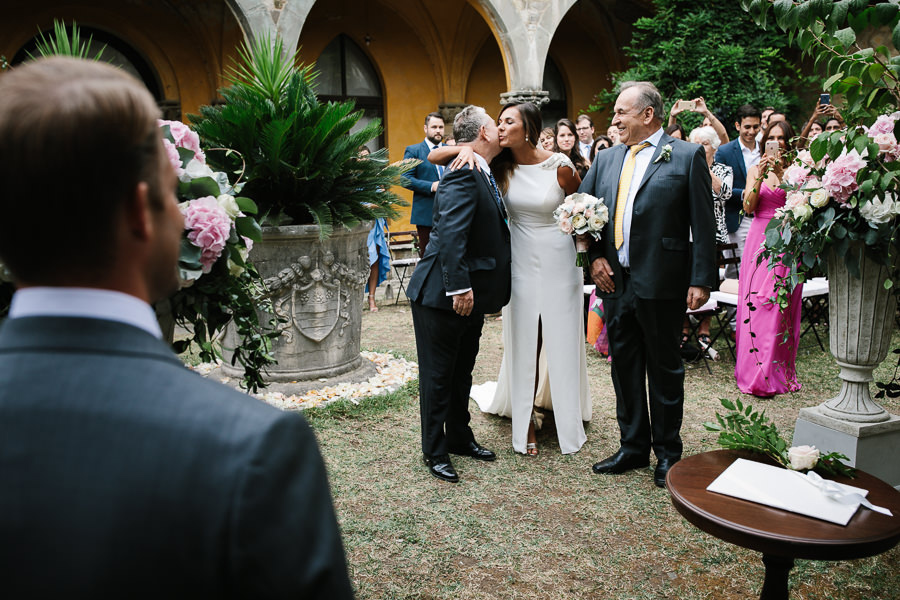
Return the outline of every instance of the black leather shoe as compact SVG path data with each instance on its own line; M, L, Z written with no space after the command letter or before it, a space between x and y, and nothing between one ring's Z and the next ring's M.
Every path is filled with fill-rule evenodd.
M649 466L649 457L640 455L627 453L621 449L613 455L604 460L593 465L592 469L595 474L620 474L634 469L643 468Z
M495 453L485 448L473 440L463 448L453 449L449 451L454 454L472 457L477 460L488 461L494 461L496 457Z
M448 455L440 455L431 457L423 455L424 464L429 468L429 472L435 477L448 482L455 483L459 481L459 477L452 464Z
M659 459L654 472L654 482L657 487L664 488L666 487L666 476L670 468L681 459L677 458L665 458L663 459Z

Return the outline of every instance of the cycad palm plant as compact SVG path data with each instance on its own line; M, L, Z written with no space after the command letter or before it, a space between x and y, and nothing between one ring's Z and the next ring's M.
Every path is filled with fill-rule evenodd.
M397 216L394 206L403 203L389 188L415 164L387 164L385 149L375 152L364 160L358 159L358 149L381 133L381 122L376 120L353 132L363 113L351 102L320 102L314 92L315 73L310 66L295 66L295 56L285 56L280 39L259 38L252 45L244 44L239 51L240 60L225 76L232 85L219 91L226 102L222 105L201 107L199 115L189 115L189 119L206 144L232 149L238 152L219 158L221 168L232 171L244 169L247 183L244 192L256 201L265 225L319 224L322 237L326 237L339 225L351 227L364 220Z

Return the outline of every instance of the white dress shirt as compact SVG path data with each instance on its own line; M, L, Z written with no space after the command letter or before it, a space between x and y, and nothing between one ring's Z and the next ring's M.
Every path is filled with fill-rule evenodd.
M118 291L89 288L59 287L30 287L16 291L12 300L9 313L9 319L26 317L47 316L92 318L124 323L141 329L161 340L162 334L154 310L150 305L133 296Z
M429 139L425 138L425 142L431 150L434 150L441 147L443 144L441 143L435 144ZM434 165L438 175L438 181L442 178L444 171L444 165Z
M753 150L747 148L741 140L739 142L745 167L745 171L749 174L750 168L757 165L759 163L761 156L758 140ZM745 184L745 182L741 182L741 184Z
M640 143L649 142L649 146L641 150L635 157L635 165L630 186L623 217L623 234L624 240L622 245L618 250L618 258L621 265L626 268L630 267L629 253L630 241L630 233L634 199L646 171L656 148L659 144L664 130L661 128ZM630 152L626 151L623 168Z
M590 154L592 143L585 143L579 142L579 149L581 154L585 160L590 161Z

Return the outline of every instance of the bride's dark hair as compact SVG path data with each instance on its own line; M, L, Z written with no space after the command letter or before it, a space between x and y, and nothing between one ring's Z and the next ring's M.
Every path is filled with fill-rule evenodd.
M531 102L506 104L501 111L500 116L510 108L515 108L521 117L526 137L526 143L533 147L538 143L542 125L540 110ZM507 193L510 175L517 167L510 148L504 148L491 162L490 166L498 187L503 194Z

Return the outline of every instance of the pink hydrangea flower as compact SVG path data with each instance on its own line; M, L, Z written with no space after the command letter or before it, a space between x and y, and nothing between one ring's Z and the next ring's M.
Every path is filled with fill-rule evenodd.
M184 173L184 169L182 168L181 159L178 154L176 146L167 139L163 138L163 143L167 156L175 171L177 176L179 177Z
M194 152L194 158L205 164L205 156L200 147L200 142L198 134L192 130L186 125L179 121L175 121L159 120L158 122L160 127L168 125L176 147L180 147L188 149Z
M846 203L852 193L859 189L856 180L856 176L860 169L866 166L866 162L862 159L857 151L854 150L839 157L827 166L822 181L823 186L831 195L834 199L841 203Z
M786 207L792 209L792 210L798 207L807 203L807 194L803 192L799 191L792 191L787 194L786 200Z
M805 149L798 152L797 159L804 165L808 167L812 167L816 165L812 158L810 151Z
M881 115L876 120L874 124L867 130L868 136L874 138L880 134L884 134L888 133L893 134L895 125L895 120L892 115Z
M789 185L800 186L806 182L810 172L810 168L795 164L787 169L784 175L784 179Z
M214 197L209 196L193 200L181 206L189 241L202 250L200 261L203 273L208 273L221 255L225 247L231 231L231 220Z
M898 145L896 138L893 133L880 133L872 137L874 142L879 146L880 153L887 162L892 162L898 160L900 157L900 145Z

